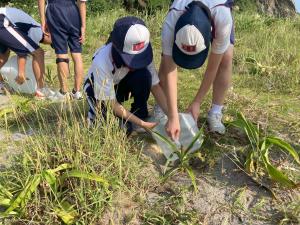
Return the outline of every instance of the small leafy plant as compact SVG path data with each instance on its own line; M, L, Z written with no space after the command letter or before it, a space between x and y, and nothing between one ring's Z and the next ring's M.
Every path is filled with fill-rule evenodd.
M271 162L269 155L270 151L271 151L276 147L280 149L289 154L293 158L296 163L300 165L299 155L296 151L290 144L283 140L277 137L269 136L264 134L260 128L259 124L255 125L251 122L245 118L245 117L242 113L238 113L237 120L233 121L230 125L238 128L242 130L246 134L249 144L242 152L244 157L236 157L236 161L243 166L247 173L256 178L263 173L268 175L272 180L280 184L289 188L295 188L300 185L288 177L288 175L283 172Z
M202 159L201 153L199 152L200 148L192 153L190 151L198 140L200 140L200 147L201 147L204 141L204 131L203 127L202 127L192 140L190 144L186 148L183 146L178 147L176 144L164 136L157 132L151 131L151 132L171 148L173 152L167 160L165 167L166 168L163 173L163 180L165 181L169 178L176 174L176 172L181 171L186 172L190 178L193 186L194 190L197 191L196 177L192 168L190 165L190 160L193 158L198 158ZM170 167L171 162L174 155L178 157L177 161Z
M55 207L54 212L65 224L73 224L78 216L77 212L71 204L64 198L63 191L64 184L66 179L72 178L76 178L94 181L100 183L104 187L106 191L109 184L107 180L95 174L85 172L74 169L72 165L68 164L62 164L54 169L49 169L44 171L40 174L35 174L29 179L24 187L18 194L14 196L11 191L7 190L5 187L0 184L0 206L4 207L5 211L0 213L0 218L4 218L13 216L17 217L23 214L26 206L29 202L33 194L38 191L40 186L47 186L50 190L51 195L53 195L54 202L55 200L58 207Z

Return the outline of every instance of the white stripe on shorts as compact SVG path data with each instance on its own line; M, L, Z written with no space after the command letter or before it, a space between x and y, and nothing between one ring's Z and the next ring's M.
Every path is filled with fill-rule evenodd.
M27 42L19 33L15 31L13 27L9 26L5 26L6 30L18 40L23 46L29 50L29 52L33 52L36 50L30 45L31 44ZM6 23L10 23L9 22L5 17L4 21L4 25Z

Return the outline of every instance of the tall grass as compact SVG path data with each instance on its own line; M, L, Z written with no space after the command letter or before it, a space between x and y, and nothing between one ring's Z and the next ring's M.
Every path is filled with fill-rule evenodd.
M72 208L78 224L99 224L104 212L109 206L114 195L121 190L130 191L132 183L136 183L140 168L138 143L133 143L128 140L124 131L119 129L118 123L113 115L109 116L104 127L101 121L92 128L87 128L82 106L70 105L56 105L49 108L34 108L29 119L26 115L15 115L20 129L26 129L36 123L34 135L29 137L22 146L22 154L16 156L10 167L0 173L0 184L3 190L7 190L8 196L0 193L0 200L6 200L7 210L11 207L16 215L11 219L5 219L6 223L17 221L34 224L57 224L61 217L59 210L62 206L63 202L67 202ZM58 170L56 174L60 180L58 189L52 189L47 176L42 183L39 176L44 177L46 171L50 172L64 164L69 165L73 171L63 173ZM33 184L27 183L32 179L36 179L36 185L32 187L32 194L28 194L26 204L19 203L18 208L15 201L25 187ZM102 182L97 182L101 178L109 185L105 188ZM0 217L6 218L9 214L1 213Z
M300 47L299 35L300 27L300 18L288 19L278 19L270 17L262 16L258 14L249 14L245 13L236 15L236 34L237 38L236 47L235 61L234 65L235 71L239 76L236 80L236 86L250 88L256 91L262 92L291 93L295 91L299 93L300 80L299 75L300 67L299 63L300 53L298 50Z

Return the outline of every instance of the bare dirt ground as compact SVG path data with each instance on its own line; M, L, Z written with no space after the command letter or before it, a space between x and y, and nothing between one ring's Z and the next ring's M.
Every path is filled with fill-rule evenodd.
M245 173L238 169L234 162L225 155L221 156L216 162L213 167L199 163L194 163L193 168L196 173L196 177L198 188L198 192L193 192L191 180L186 174L177 174L165 183L157 183L157 179L166 160L157 145L151 141L147 140L142 153L143 153L142 159L149 164L142 173L149 179L153 181L144 194L144 203L156 213L158 217L169 217L172 212L186 216L194 217L194 222L189 224L226 225L263 225L286 224L297 224L298 218L291 217L285 223L281 223L289 213L288 208L289 204L300 202L300 194L299 190L287 190L273 189L277 199L275 199L271 192L260 186L249 177ZM186 223L165 222L147 223L140 221L138 216L141 210L134 200L134 196L123 194L124 196L115 202L110 210L106 213L102 224L107 224L108 221L112 221L116 224L184 224Z

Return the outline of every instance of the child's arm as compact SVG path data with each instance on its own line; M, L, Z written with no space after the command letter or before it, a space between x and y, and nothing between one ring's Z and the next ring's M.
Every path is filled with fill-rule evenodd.
M45 0L38 0L38 5L40 18L41 22L42 30L44 34L49 35L47 28L45 16Z
M83 43L85 42L85 38L86 26L86 2L81 0L78 1L78 6L80 14L81 20L81 35L80 42Z
M151 92L153 95L155 99L158 104L162 109L166 115L168 115L167 110L168 110L166 97L160 84L159 84L152 86L151 91Z
M15 80L17 83L17 84L21 85L25 82L26 78L25 74L26 60L26 56L18 56L18 75Z
M153 129L157 124L158 123L150 122L146 122L140 119L130 112L119 103L115 100L113 101L112 102L112 108L114 113L119 117L129 121L137 125L147 129Z

